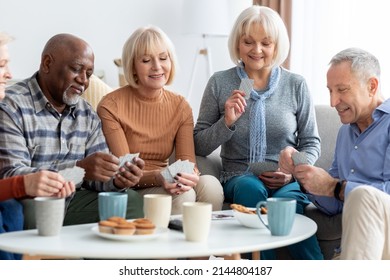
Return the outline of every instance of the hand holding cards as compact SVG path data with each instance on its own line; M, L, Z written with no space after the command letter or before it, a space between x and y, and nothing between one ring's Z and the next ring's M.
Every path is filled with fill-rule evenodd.
M258 162L250 163L249 167L249 171L250 171L257 176L260 176L262 173L272 171L272 172L277 171L278 167L278 163L274 162L266 161L264 162Z
M139 153L129 154L131 153L127 154L123 156L119 157L119 162L120 160L119 167L119 168L126 167L126 165L125 167L126 162L131 162L132 164L133 159L137 157L139 157Z
M307 157L305 152L296 152L292 154L292 158L295 166L308 164L308 162ZM300 184L300 188L303 193L307 193L306 189L304 188L302 184Z
M245 92L245 96L244 98L248 100L250 98L250 94L253 88L254 81L253 79L245 78L241 80L241 82L239 90Z
M305 152L296 152L292 154L292 158L295 166L304 164L308 164L307 156Z
M85 170L83 168L76 166L72 167L74 168L67 168L59 171L58 173L62 175L63 178L67 181L71 181L76 185L77 185L82 182L85 174Z
M181 159L177 160L177 161L161 171L161 174L167 182L172 183L176 182L175 181L174 177L179 173L188 173L190 174L194 172L194 170L195 164L187 160L182 161Z

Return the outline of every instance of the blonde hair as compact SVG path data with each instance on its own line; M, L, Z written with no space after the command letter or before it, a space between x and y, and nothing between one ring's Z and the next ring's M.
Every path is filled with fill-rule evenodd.
M234 24L228 40L228 46L231 59L236 65L240 63L239 46L240 40L243 35L249 33L251 27L255 24L262 25L266 33L275 44L275 53L273 59L272 65L276 65L278 66L282 64L288 56L290 45L287 29L283 21L277 12L267 7L255 5L246 9L239 15Z
M12 41L13 39L13 37L12 37L6 33L5 32L1 32L0 30L0 46L5 45Z
M175 76L176 71L177 67L177 61L175 52L173 44L166 34L159 28L155 26L148 26L139 28L133 32L126 42L123 47L122 54L122 61L125 79L130 86L137 88L138 86L135 74L134 63L136 59L146 54L152 53L158 50L162 46L166 48L171 61L171 70L168 81L167 80L167 85L171 84Z

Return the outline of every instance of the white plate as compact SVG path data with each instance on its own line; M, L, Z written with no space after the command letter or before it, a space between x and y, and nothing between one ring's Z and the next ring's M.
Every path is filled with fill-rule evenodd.
M157 238L166 233L170 230L166 228L156 228L154 233L152 234L138 235L123 235L115 234L103 233L99 232L99 226L95 226L91 229L94 234L107 239L122 241L138 241L151 240Z

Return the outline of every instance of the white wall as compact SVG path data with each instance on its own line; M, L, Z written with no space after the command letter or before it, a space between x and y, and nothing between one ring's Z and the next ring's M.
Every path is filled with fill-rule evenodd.
M0 0L0 5L2 12L0 19L0 30L5 31L15 37L15 41L10 45L11 69L15 79L23 79L33 74L38 68L40 60L40 55L44 45L49 38L58 33L71 33L84 39L91 45L95 52L95 71L104 70L106 82L113 87L118 87L118 71L112 60L120 57L123 44L136 28L149 24L157 25L164 30L175 44L180 68L177 76L170 88L187 97L193 64L198 48L203 46L203 42L200 36L191 35L184 35L181 25L182 3L190 0L113 0L109 1L81 0ZM227 43L227 37L209 38L208 42L212 55L213 71L223 70L233 66L228 54ZM198 112L199 104L205 85L208 79L206 59L201 56L197 65L194 88L189 101L193 108L195 119ZM231 21L236 17L241 10L251 5L252 0L226 0L230 3Z
M330 59L337 53L345 48L354 47L362 48L370 52L379 59L381 66L382 93L387 99L390 95L390 56L387 31L390 24L389 9L389 2L382 0L371 0L369 3L365 0L294 0L293 5L293 37L291 49L291 70L304 76L308 82L315 103L329 105L329 92L326 86L326 74Z

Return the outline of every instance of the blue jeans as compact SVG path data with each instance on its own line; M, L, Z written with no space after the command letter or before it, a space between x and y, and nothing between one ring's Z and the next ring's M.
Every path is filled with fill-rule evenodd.
M0 234L2 233L16 231L23 230L23 208L22 204L17 201L18 200L11 199L4 201L0 202ZM22 256L21 254L11 253L3 251L0 251L0 260L20 260Z
M290 183L276 190L270 189L257 177L253 175L242 175L240 176L235 176L223 184L225 199L230 202L243 205L247 207L255 207L259 201L265 201L269 197L283 197L296 199L297 203L297 208L296 212L299 214L304 214L304 209L310 202L305 194L301 192L299 184L296 182ZM323 256L317 239L315 235L305 240L287 247L291 255L295 259L304 260L308 259L322 260ZM274 250L266 250L261 252L261 259L276 259L276 255Z

